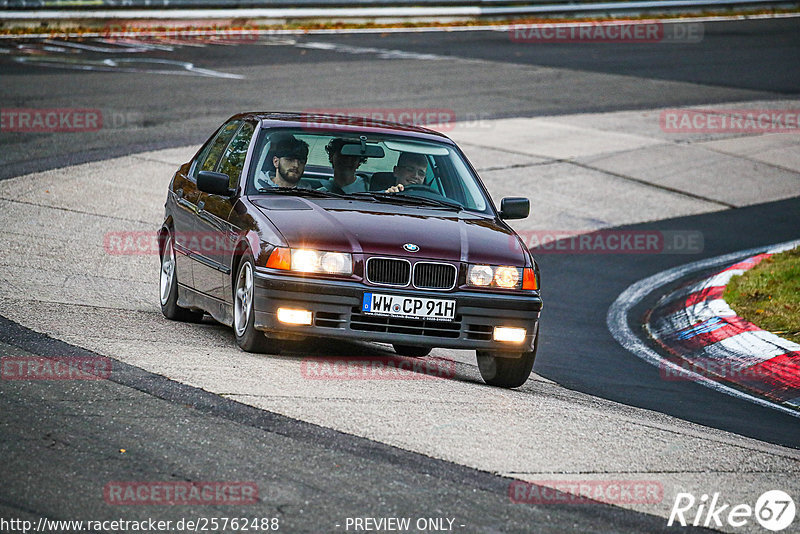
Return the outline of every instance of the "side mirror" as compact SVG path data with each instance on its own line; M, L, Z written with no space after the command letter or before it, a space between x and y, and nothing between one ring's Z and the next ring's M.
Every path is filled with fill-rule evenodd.
M226 197L230 197L233 192L229 187L229 178L227 174L209 171L199 171L197 178L197 185L199 190L206 193L218 195Z
M500 218L505 220L516 219L523 219L529 216L530 208L530 203L529 199L520 197L508 197L501 200Z

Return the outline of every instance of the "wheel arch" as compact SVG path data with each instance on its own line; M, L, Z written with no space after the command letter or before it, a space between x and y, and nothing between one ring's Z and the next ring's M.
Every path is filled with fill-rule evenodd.
M234 248L231 264L230 287L230 292L233 300L235 288L235 281L242 259L247 252L256 260L260 251L260 240L255 232L250 232L241 236Z
M174 227L172 218L170 215L164 222L158 231L157 236L157 240L158 246L159 256L163 255L164 248L166 239L168 234L173 232Z

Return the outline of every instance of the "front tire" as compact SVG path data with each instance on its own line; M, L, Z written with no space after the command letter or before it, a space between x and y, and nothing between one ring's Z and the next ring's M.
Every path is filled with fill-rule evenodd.
M254 306L254 262L252 257L249 253L245 253L239 265L233 286L234 319L233 324L234 332L238 346L246 352L265 353L275 353L279 351L279 345L273 340L268 339L264 333L255 329L254 324L255 315Z
M200 311L195 311L178 306L177 301L177 293L178 281L176 269L176 261L173 243L173 239L170 233L167 233L161 256L160 289L160 301L162 314L168 319L177 321L192 322L196 323L201 321L204 314Z
M532 371L538 348L539 334L537 331L533 351L518 353L518 357L504 357L502 352L476 351L478 366L483 380L489 385L506 388L513 388L521 386L526 382Z

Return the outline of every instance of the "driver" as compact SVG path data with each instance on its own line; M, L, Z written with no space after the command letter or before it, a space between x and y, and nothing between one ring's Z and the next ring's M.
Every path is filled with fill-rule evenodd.
M422 154L407 152L403 152L399 155L397 163L393 169L393 173L396 181L396 185L389 187L385 192L394 193L399 192L404 190L405 186L423 184L427 174L428 162L426 157Z

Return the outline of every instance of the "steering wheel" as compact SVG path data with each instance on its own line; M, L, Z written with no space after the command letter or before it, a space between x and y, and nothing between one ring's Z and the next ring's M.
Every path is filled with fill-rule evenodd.
M410 184L404 185L404 189L400 192L414 191L435 192L432 188L426 185L422 184Z

